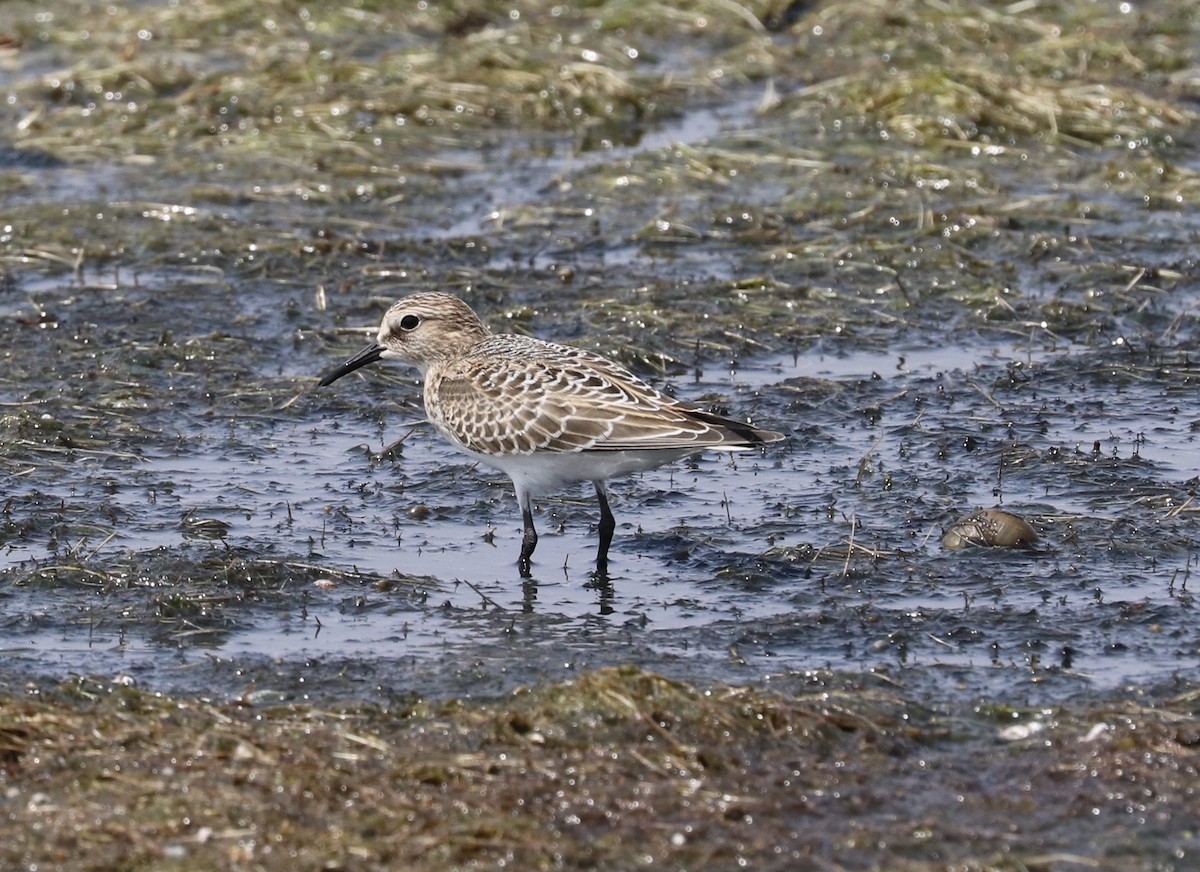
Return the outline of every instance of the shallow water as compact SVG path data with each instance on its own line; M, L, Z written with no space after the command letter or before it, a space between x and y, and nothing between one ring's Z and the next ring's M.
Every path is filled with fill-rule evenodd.
M742 681L819 668L877 670L919 683L942 673L977 693L1003 687L1036 697L1164 679L1197 666L1186 581L1196 557L1187 514L1171 516L1200 470L1194 439L1200 399L1150 375L1120 382L1119 401L1083 416L1071 406L1080 373L1099 374L1086 395L1118 368L1108 352L995 340L981 346L838 351L818 347L797 356L713 365L675 387L683 397L715 396L792 437L759 457L706 456L612 483L617 528L609 586L591 579L596 511L590 488L538 500L534 582L522 582L515 569L521 526L508 479L455 454L420 418L415 381L408 375L382 385L376 372L302 397L272 418L215 419L169 451L152 447L114 473L82 459L82 481L36 483L41 505L101 503L115 523L79 535L70 553L129 567L122 585L8 588L4 598L7 661L13 673L124 675L156 687L254 693L492 693L512 685L631 659L677 675ZM941 550L941 529L974 507L999 504L1028 518L1044 538L1034 551ZM227 562L231 553L246 561L280 561L303 568L272 583L229 577L194 588L196 566ZM8 539L3 559L10 573L62 561L63 542ZM372 420L326 407L364 392L387 408ZM1170 414L1155 414L1165 392L1173 394ZM1012 387L1013 366L1029 380Z
M1198 667L1189 579L1197 560L1200 400L1194 351L1200 288L1187 274L1195 211L1131 209L1143 197L1106 180L1104 153L1033 167L1005 152L911 157L900 143L865 148L850 127L832 129L802 113L759 116L760 85L669 117L570 136L528 133L452 139L395 202L247 193L237 171L189 199L168 164L71 166L23 155L10 206L36 198L71 205L87 232L144 221L176 228L181 243L122 268L109 262L22 272L0 310L11 332L0 408L5 411L0 617L11 683L28 676L119 675L166 690L335 694L486 694L582 668L630 661L686 678L755 681L812 669L874 670L914 684L1039 697L1167 679ZM617 523L609 585L591 579L597 510L588 487L539 500L535 581L518 578L519 517L507 478L459 457L423 422L415 374L381 368L316 392L315 375L346 356L392 298L432 278L476 303L485 319L622 355L669 355L667 384L680 395L790 435L758 457L703 457L612 483ZM941 531L970 510L997 504L1028 519L1043 537L1036 550L944 552ZM879 179L965 218L934 235L860 178ZM718 326L683 338L651 316L674 305ZM1062 198L1062 171L1089 217L1066 229L1044 203ZM738 308L786 299L772 323L743 329ZM288 239L288 257L268 256L257 234ZM219 250L225 225L246 229L237 251Z

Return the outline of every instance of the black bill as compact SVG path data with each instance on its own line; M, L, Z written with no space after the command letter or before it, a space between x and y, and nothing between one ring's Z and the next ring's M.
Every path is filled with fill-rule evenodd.
M345 375L362 367L378 361L384 351L384 347L376 343L372 344L322 376L319 382L319 386L326 386Z

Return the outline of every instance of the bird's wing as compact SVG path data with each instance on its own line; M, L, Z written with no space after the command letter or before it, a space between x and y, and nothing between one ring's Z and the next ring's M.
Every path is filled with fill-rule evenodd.
M426 386L426 411L433 423L447 436L472 451L487 454L525 454L537 451L561 452L701 449L707 447L747 447L763 441L752 427L697 410L667 396L611 361L582 350L539 342L526 348L527 355L507 358L485 353L462 359L432 375Z

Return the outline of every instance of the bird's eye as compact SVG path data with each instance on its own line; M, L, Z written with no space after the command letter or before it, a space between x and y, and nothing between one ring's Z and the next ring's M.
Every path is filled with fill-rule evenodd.
M414 330L420 323L420 319L417 315L409 314L403 317L400 322L401 329L408 331Z

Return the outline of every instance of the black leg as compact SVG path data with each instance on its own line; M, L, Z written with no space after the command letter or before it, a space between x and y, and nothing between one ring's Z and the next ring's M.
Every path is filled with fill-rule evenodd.
M531 563L530 559L537 545L538 537L535 530L530 506L526 505L522 509L523 530L522 544L518 564L520 575L524 578L531 578Z
M603 482L598 481L594 483L601 512L600 522L598 527L599 541L596 564L597 574L606 575L608 567L607 563L609 550L615 530L615 519L611 511L607 497L607 492Z

